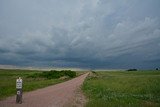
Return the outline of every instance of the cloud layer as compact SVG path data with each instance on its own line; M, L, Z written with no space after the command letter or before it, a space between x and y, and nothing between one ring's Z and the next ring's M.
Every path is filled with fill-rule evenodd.
M117 0L68 0L45 0L47 1L39 0L28 0L24 1L20 0L1 0L0 3L0 64L23 66L42 66L61 67L106 68L154 68L160 65L160 17L159 12L160 8L160 4L159 0L125 0L121 1Z

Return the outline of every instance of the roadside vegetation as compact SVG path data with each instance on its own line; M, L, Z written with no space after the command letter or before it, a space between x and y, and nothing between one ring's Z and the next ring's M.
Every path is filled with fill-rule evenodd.
M82 74L81 73L68 70L58 71L46 71L28 70L14 70L0 69L0 100L1 100L9 96L14 95L15 95L16 91L16 80L19 76L20 77L23 79L23 90L24 92L31 91L36 89L45 87L51 85L56 84L62 82L63 82L77 76L78 75Z
M86 106L89 107L159 107L160 105L160 72L158 71L117 71L107 72L109 71L103 72L93 72L93 70L85 81L83 86L82 88L85 94L88 98L88 102Z
M47 71L40 73L35 73L28 76L26 77L31 78L41 78L52 79L56 79L61 77L70 78L76 77L76 72L69 70L55 71L57 70L50 70L52 71Z

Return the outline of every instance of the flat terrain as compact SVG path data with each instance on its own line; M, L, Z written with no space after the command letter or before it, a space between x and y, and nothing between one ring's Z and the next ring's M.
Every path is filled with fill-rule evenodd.
M28 76L33 75L36 73L36 74L40 74L44 71L30 70L26 70L10 69L0 69L0 100L1 100L9 96L15 95L16 89L15 84L16 86L16 80L19 76L22 77L23 81L23 91L26 92L41 88L51 85L66 81L67 80L57 79L48 79L39 77L37 78L28 78Z
M46 88L36 90L31 92L25 93L23 95L23 103L21 104L16 104L15 101L15 96L13 97L7 98L6 100L0 101L0 107L57 107L70 106L74 106L73 102L74 103L75 102L77 90L79 89L87 75L89 74L87 73L80 76L65 82L51 86L50 86ZM78 102L81 103L81 101ZM80 100L82 100L81 98ZM83 106L82 104L81 106ZM83 105L83 102L82 103Z
M160 71L129 71L131 72L125 71L115 71L110 72L106 71L107 72L92 72L89 76L84 83L83 88L83 90L88 98L89 102L87 103L87 107L135 107L160 107Z

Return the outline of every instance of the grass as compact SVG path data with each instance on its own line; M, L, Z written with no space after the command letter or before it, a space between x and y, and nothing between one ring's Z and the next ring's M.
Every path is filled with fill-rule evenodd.
M93 73L86 79L82 88L89 100L86 106L89 107L137 107L159 107L160 105L160 71L129 71L131 72L123 71L115 71L113 72L99 72Z
M15 95L16 91L16 80L18 77L22 77L23 81L23 90L24 92L31 91L36 89L45 87L51 85L59 83L67 80L71 78L63 79L56 78L54 79L45 77L44 75L44 78L42 74L49 75L47 72L32 70L16 70L16 69L14 70L0 69L0 100L1 100L9 96ZM41 75L40 77L35 75ZM53 72L52 70L51 74ZM62 76L62 73L61 74Z

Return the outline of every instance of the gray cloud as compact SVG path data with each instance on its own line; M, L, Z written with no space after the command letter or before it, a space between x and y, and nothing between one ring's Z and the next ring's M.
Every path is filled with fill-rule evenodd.
M0 3L0 64L24 66L46 66L69 67L105 68L128 68L132 67L139 68L154 68L160 65L159 56L160 52L159 47L160 49L160 16L158 13L160 3L159 0L140 0L142 1L134 0L115 1L111 0L73 0L66 1L64 0L60 1L56 0L53 1L49 0L45 1L41 0L28 0L24 1L18 0L13 1L11 0L1 0Z

